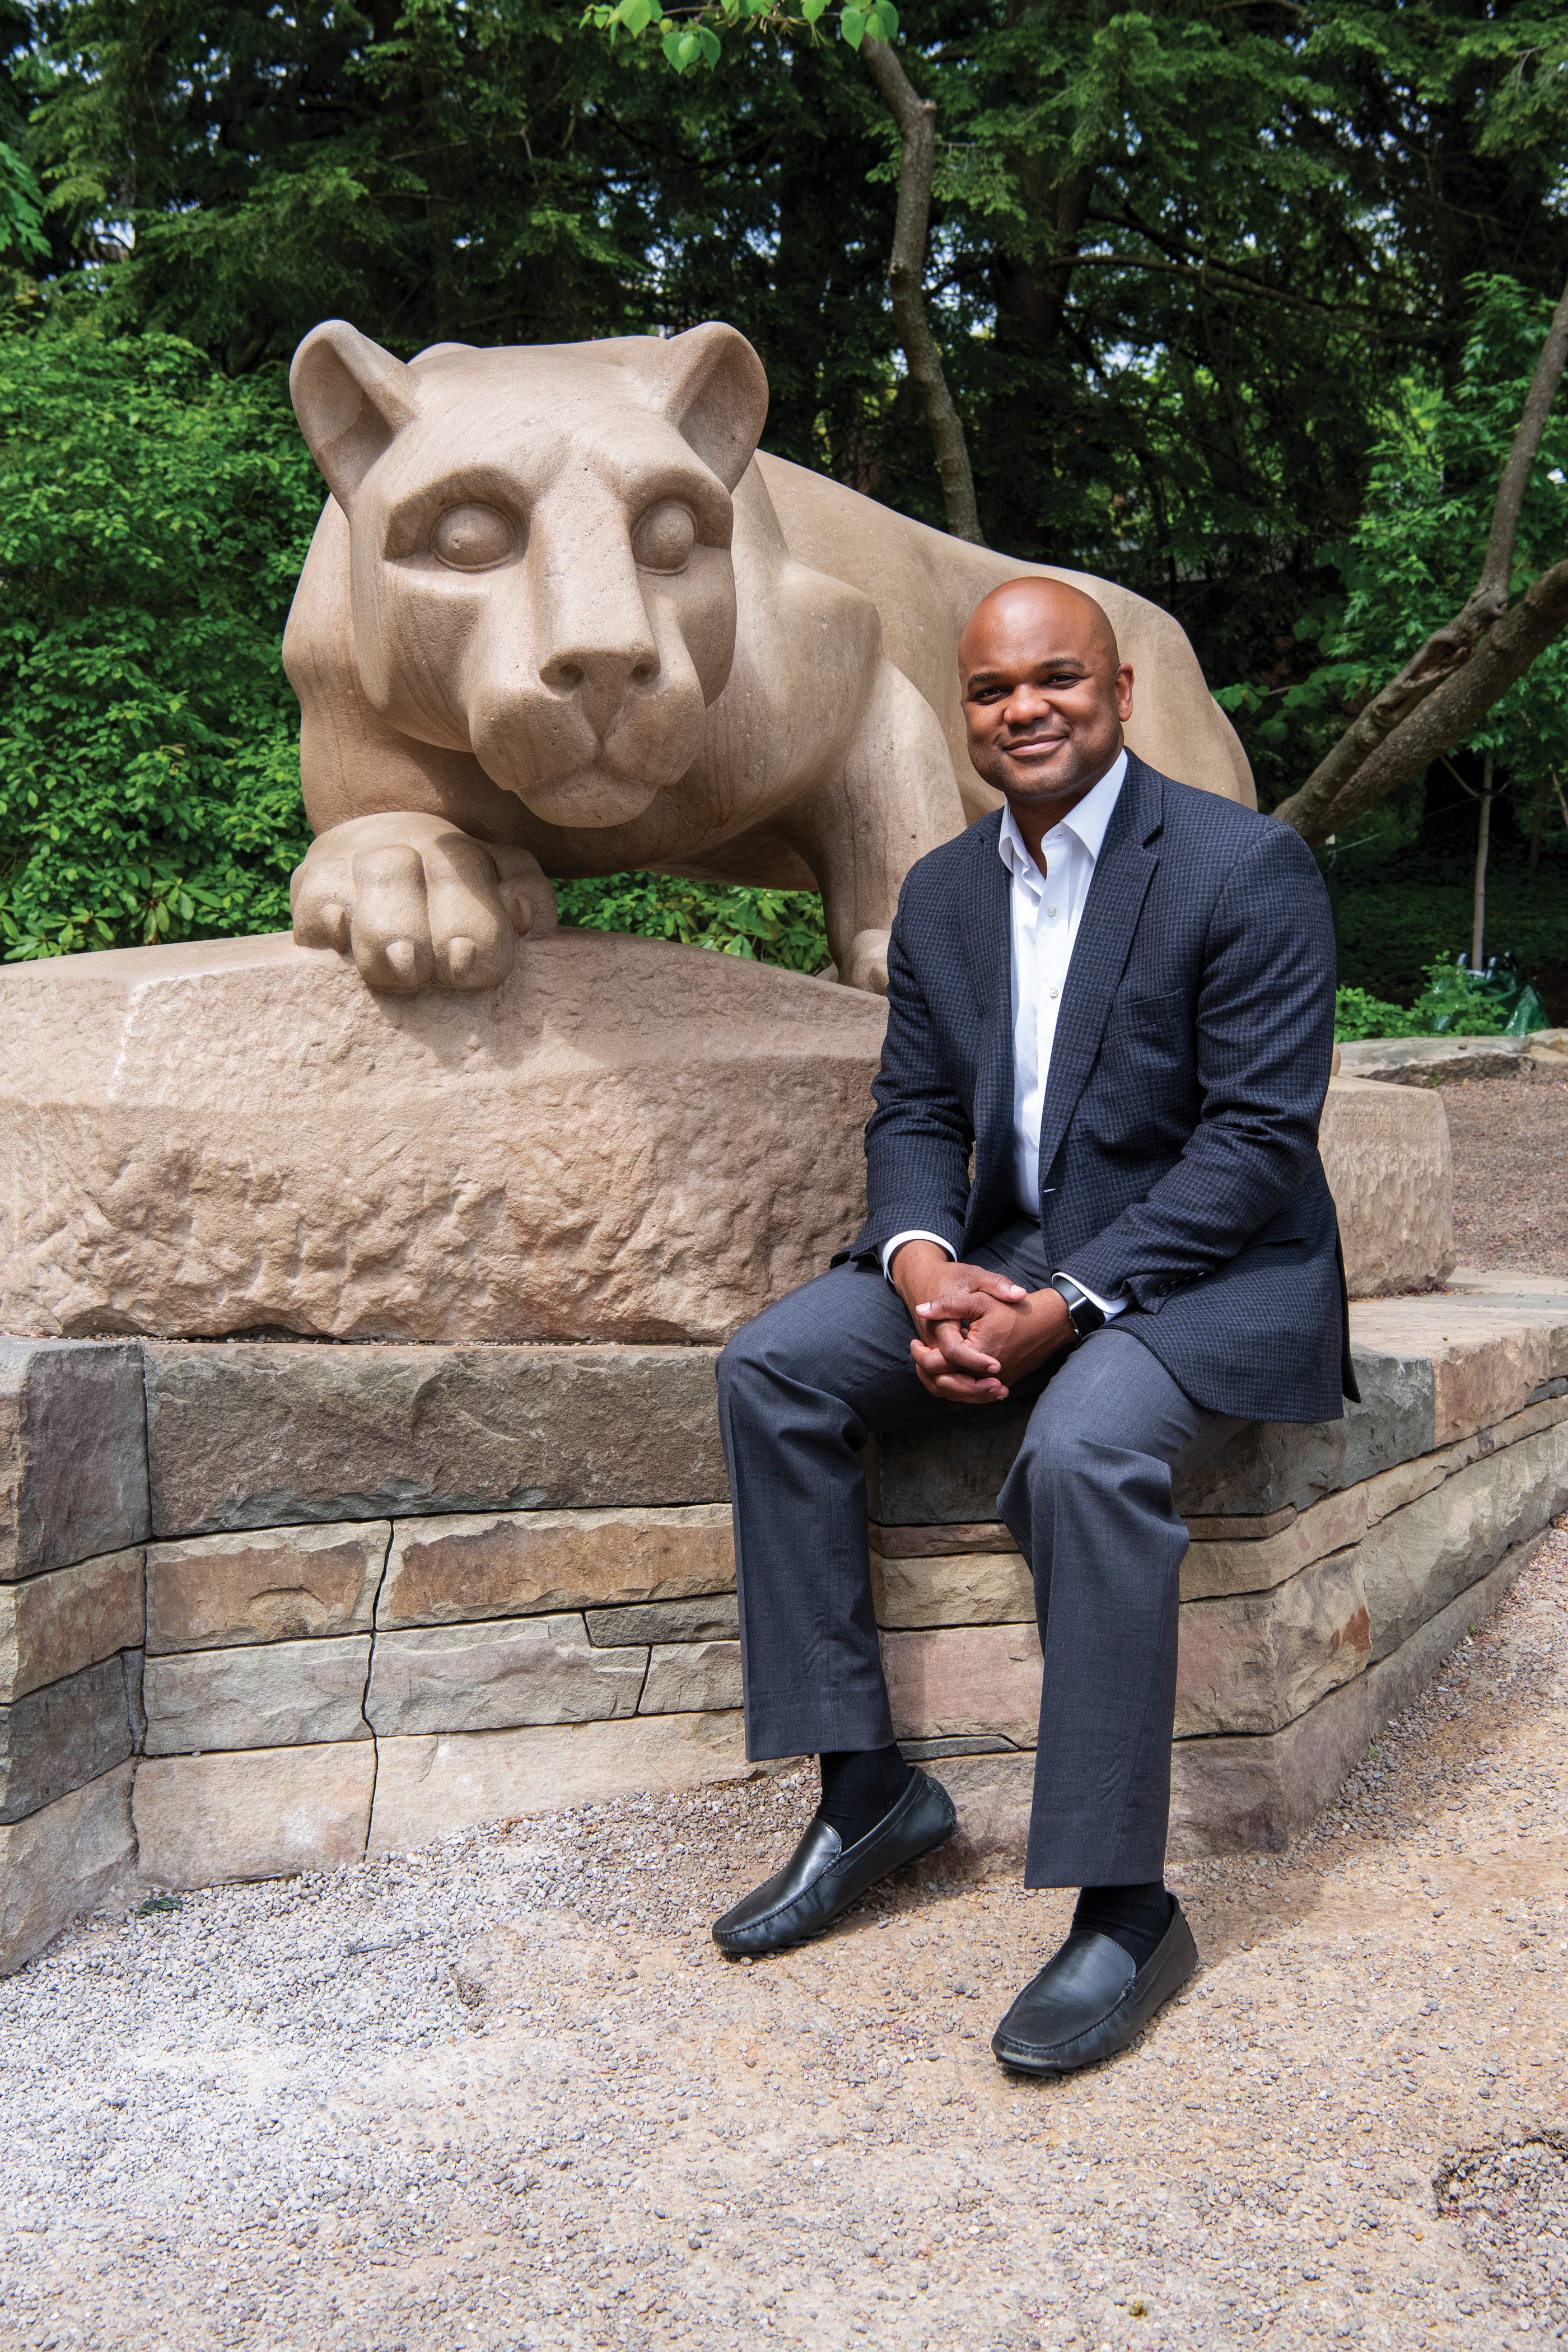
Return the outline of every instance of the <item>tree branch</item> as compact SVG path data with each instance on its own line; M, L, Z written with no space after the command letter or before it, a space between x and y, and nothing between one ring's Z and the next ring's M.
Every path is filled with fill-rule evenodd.
M1521 509L1530 477L1568 356L1568 289L1566 285L1554 312L1526 399L1516 436L1500 479L1481 577L1470 603L1489 602L1499 614L1506 606Z
M1542 574L1487 634L1464 664L1434 687L1413 712L1372 751L1329 804L1320 810L1309 826L1294 810L1306 797L1306 787L1273 813L1312 839L1341 830L1368 807L1394 793L1473 731L1486 712L1568 625L1568 560Z
M1361 781L1370 763L1382 775L1381 749L1396 733L1403 736L1416 711L1471 660L1481 639L1502 625L1523 498L1560 380L1568 362L1568 291L1566 286L1551 323L1499 485L1481 575L1460 614L1432 635L1368 704L1304 784L1274 812L1310 840L1343 826L1352 798L1357 812L1396 785L1363 793ZM1424 759L1400 772L1401 783L1468 730L1468 726L1436 742ZM1494 692L1479 706L1482 711L1498 697Z
M894 323L911 379L920 392L942 481L948 531L977 544L982 541L972 471L963 424L953 402L927 313L923 289L935 149L935 103L921 99L889 45L867 38L860 48L878 90L899 129L901 145L896 219L888 278Z

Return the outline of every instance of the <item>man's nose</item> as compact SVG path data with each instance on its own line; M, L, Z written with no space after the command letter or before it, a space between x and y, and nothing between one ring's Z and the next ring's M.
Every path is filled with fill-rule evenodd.
M1052 696L1047 689L1031 681L1015 688L1006 698L1004 707L1004 722L1015 730L1033 725L1051 714L1055 707Z

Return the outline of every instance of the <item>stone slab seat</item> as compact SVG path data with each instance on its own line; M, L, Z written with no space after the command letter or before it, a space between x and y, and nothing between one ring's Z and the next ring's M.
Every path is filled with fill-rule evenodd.
M887 1019L879 997L699 948L570 929L521 941L510 979L480 997L437 989L394 996L367 990L347 957L297 948L288 934L113 951L0 968L0 1327L43 1335L221 1337L256 1333L470 1346L532 1340L713 1343L816 1272L860 1223L864 1201L863 1131ZM1440 1098L1348 1077L1331 1085L1320 1137L1354 1297L1420 1289L1453 1265L1451 1157Z
M0 1968L19 1966L78 1912L131 1881L180 1886L333 1865L497 1818L745 1775L728 1502L717 1433L710 1345L465 1346L45 1339L0 1344ZM1462 1273L1445 1292L1357 1304L1352 1325L1363 1399L1339 1424L1247 1427L1179 1496L1194 1537L1183 1575L1173 1853L1284 1848L1328 1800L1373 1736L1507 1590L1541 1530L1568 1507L1568 1283ZM867 1466L877 1596L899 1734L954 1790L972 1863L1017 1856L1026 1807L1040 1668L1027 1572L994 1510L1022 1419L1006 1408L875 1447Z

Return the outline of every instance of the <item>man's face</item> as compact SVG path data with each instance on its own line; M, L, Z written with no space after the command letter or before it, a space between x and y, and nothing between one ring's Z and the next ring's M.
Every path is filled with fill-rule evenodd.
M1109 624L1089 599L1058 591L1048 583L1026 581L988 596L972 617L959 643L961 688L972 763L982 777L1005 793L1019 816L1045 816L1049 824L1060 820L1108 770L1122 746L1122 725L1131 713L1133 673L1118 656Z

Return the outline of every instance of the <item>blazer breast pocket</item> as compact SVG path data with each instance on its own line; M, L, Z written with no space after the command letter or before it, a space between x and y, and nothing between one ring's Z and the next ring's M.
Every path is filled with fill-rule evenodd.
M1195 1066L1192 1010L1185 990L1161 992L1124 992L1112 1000L1103 1033L1099 1071L1100 1081L1114 1089L1126 1107L1152 1115L1156 1120L1189 1109Z
M1194 1055L1193 1013L1186 991L1121 992L1112 1000L1107 1021L1104 1041L1126 1053L1147 1053L1159 1062L1169 1057L1189 1065Z

